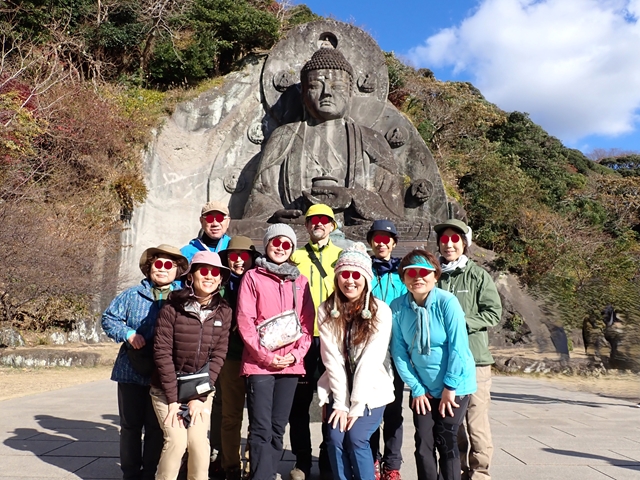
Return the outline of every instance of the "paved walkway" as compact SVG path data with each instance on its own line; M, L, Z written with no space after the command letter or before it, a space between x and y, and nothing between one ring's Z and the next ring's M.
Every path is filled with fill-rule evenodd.
M602 397L593 394L564 391L555 384L519 377L494 377L493 400L491 415L495 447L492 476L496 480L569 480L640 479L640 409L630 402ZM121 479L118 463L118 439L116 389L114 382L105 380L43 394L39 394L0 402L0 479ZM417 479L413 457L413 430L410 413L405 406L405 431L403 480ZM292 454L286 450L279 469L285 480L293 462ZM312 423L313 431L317 441L320 425Z

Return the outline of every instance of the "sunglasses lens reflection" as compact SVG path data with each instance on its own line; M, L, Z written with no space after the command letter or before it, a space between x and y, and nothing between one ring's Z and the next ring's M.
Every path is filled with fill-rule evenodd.
M313 225L317 225L320 224L325 225L329 223L329 217L328 217L324 215L315 215L311 217L311 221Z
M279 247L281 246L283 250L287 250L291 248L291 243L287 242L289 241L284 241L284 242L277 238L273 240L272 243L274 247Z
M199 271L201 275L206 277L209 273L210 271L211 275L211 276L216 277L220 275L220 269L217 267L213 267L209 268L205 267L201 267Z
M421 277L427 277L431 272L432 271L424 268L412 268L407 270L407 274L412 278Z
M446 235L442 235L441 238L441 243L446 244L450 241L455 244L459 242L461 238L458 234L454 234L450 236L450 237Z
M225 218L226 217L222 214L218 214L212 215L214 214L210 214L205 217L206 222L209 223L213 223L214 221L218 223L222 223Z
M343 271L341 274L342 278L345 279L353 278L354 280L358 280L361 276L360 272L354 271L353 272L349 271Z

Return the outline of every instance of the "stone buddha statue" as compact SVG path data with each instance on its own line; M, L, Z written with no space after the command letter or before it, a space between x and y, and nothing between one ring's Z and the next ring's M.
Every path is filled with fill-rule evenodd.
M303 221L303 213L311 204L326 203L343 216L345 225L356 225L382 218L397 220L403 217L403 190L402 179L390 148L383 135L370 128L356 123L349 118L349 111L354 84L353 68L340 51L333 48L320 48L301 69L302 100L304 105L304 116L301 121L285 124L275 129L263 149L252 190L244 212L244 218L298 223Z

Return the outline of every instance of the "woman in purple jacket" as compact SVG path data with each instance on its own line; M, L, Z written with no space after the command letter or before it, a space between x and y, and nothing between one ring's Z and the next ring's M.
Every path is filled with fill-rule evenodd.
M299 376L305 373L303 359L310 345L315 315L315 309L307 280L289 260L296 246L296 235L292 228L284 224L274 224L267 229L264 238L265 257L256 260L256 268L245 273L239 289L237 307L237 318L238 328L245 344L240 373L246 377L249 420L251 430L250 453L250 479L255 480L272 480L276 476L278 464L283 452L283 438ZM271 346L263 330L259 333L258 326L291 310L296 312L300 327L299 339L278 347Z

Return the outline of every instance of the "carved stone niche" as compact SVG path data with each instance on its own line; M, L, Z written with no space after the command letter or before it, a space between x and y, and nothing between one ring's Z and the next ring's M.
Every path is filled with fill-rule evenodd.
M448 210L443 184L433 157L415 128L387 99L389 82L384 54L373 39L364 31L352 25L332 20L321 20L295 27L270 52L262 70L261 95L264 116L258 123L263 127L260 132L255 126L247 134L252 143L261 145L261 152L251 160L251 168L227 178L223 186L231 195L231 205L235 195L241 195L244 214L232 221L232 231L259 238L268 221L286 221L302 233L304 218L300 213L313 203L326 203L334 208L343 231L348 238L358 239L375 218L388 218L394 221L406 240L428 241L432 225L446 219ZM330 115L323 110L327 105L340 104L341 98L347 105L346 109ZM302 87L301 71L308 62L312 66L305 69L306 86L313 81L316 89Z

